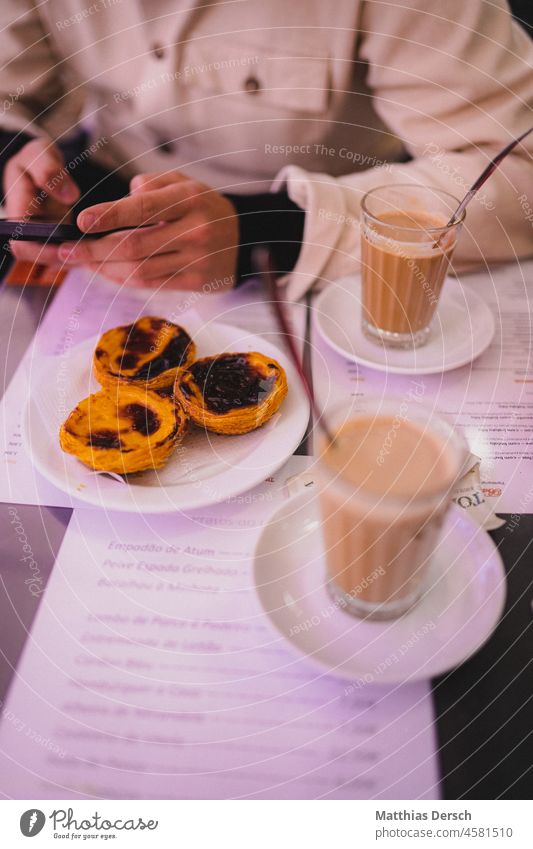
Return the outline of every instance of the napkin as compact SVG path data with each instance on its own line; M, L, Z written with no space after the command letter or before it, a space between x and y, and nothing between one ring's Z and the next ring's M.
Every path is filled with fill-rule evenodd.
M463 466L461 474L451 494L451 500L461 508L467 510L470 516L487 531L497 529L505 524L505 520L495 514L484 495L480 478L480 468L481 458L470 453ZM308 470L300 474L287 478L286 485L287 493L290 498L305 490L313 487L315 480L312 470Z
M485 497L481 486L480 469L481 458L473 454L469 454L462 469L462 473L452 493L452 500L461 508L467 510L469 514L480 526L484 527L487 531L497 529L505 524L505 520L495 514Z

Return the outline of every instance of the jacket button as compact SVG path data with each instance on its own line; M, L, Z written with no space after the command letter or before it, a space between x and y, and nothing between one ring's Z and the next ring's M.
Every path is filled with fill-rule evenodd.
M259 80L254 76L249 76L246 80L244 84L244 89L247 93L252 94L256 94L259 90L261 86Z
M156 43L152 45L152 51L154 55L157 59L161 59L163 58L165 54L165 50L163 46L160 43Z

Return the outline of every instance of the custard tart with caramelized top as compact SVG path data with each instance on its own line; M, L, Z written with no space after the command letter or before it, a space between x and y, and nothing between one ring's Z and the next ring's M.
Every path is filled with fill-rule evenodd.
M199 359L178 375L174 389L175 397L195 424L219 434L243 434L258 428L271 418L279 408L288 390L285 372L278 362L257 352L245 353L227 353Z
M127 383L105 388L81 401L69 415L60 430L60 443L62 450L75 456L88 467L100 471L126 474L162 467L185 433L187 420L185 413L172 397L168 397L142 387L131 386Z
M102 335L94 352L93 365L95 376L102 386L110 386L122 382L141 385L153 390L172 384L179 370L186 367L195 360L195 344L185 329L162 318L151 316L144 316L132 324L111 329Z

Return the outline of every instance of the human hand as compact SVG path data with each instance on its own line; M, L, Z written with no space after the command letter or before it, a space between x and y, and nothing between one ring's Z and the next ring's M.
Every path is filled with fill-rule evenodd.
M126 285L158 288L162 286L192 290L216 284L216 288L233 285L236 271L239 231L237 215L233 204L219 193L177 171L151 175L139 175L133 178L130 185L131 194L117 201L94 205L80 213L77 220L78 227L89 235L113 229L120 230L97 239L85 239L75 244L67 243L60 246L59 256L66 264L83 265L115 281Z
M33 217L56 221L62 220L79 197L80 190L66 171L61 153L48 139L36 139L29 142L7 161L4 173L5 208L8 218L27 220ZM50 265L59 265L58 246L12 240L10 246L12 253L19 259Z

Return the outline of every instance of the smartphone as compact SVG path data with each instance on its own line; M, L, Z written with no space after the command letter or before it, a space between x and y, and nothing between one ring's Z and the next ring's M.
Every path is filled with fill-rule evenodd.
M15 241L32 241L42 243L58 244L64 242L77 241L87 236L74 224L52 222L35 219L20 220L3 218L0 217L0 236Z
M99 239L111 233L122 232L130 230L143 229L151 225L143 225L132 227L124 227L93 233L84 233L74 224L45 221L34 218L26 220L10 219L0 216L0 237L16 241L30 241L51 244L58 244L63 242L78 241L82 239Z

